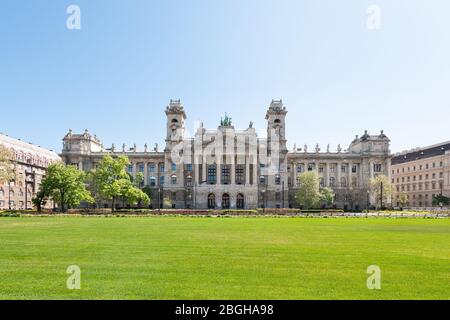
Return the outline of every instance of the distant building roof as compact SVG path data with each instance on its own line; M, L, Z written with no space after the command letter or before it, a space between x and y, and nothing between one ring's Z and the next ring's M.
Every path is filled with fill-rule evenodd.
M422 148L418 148L410 151L404 152L393 157L391 161L392 165L400 164L418 160L423 159L429 158L445 154L446 151L450 150L450 142L446 142L438 144Z
M7 135L0 133L0 145L1 145L9 149L13 149L17 152L21 152L35 156L44 157L50 161L59 161L61 160L57 153L51 150L46 149L18 139L13 138Z

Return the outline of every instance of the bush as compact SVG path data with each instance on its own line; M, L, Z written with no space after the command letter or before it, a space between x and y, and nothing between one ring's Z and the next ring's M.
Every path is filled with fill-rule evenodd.
M22 214L18 211L16 211L10 210L12 211L7 210L5 211L0 211L0 217L20 217L21 215Z

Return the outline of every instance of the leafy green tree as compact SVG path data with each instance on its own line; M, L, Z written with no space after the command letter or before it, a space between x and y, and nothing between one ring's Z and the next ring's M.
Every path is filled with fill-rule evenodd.
M114 212L117 200L123 198L130 204L135 204L139 202L146 204L150 203L149 197L141 190L135 186L130 176L126 171L126 168L129 163L127 156L120 156L117 158L113 158L110 156L105 156L99 164L92 174L96 189L101 197L104 199L112 201L112 210Z
M408 199L408 195L405 193L403 192L399 194L398 197L397 201L401 208L402 206L402 208L407 205Z
M144 178L144 174L141 172L137 172L134 177L131 177L132 182L135 187L141 189L142 184L143 186Z
M93 199L90 193L86 188L85 182L86 174L71 165L65 165L61 163L49 165L46 176L42 181L40 198L42 201L47 198L53 199L59 206L61 212L66 212L68 208L72 208L78 206L83 201L90 203Z
M442 206L446 206L450 205L450 198L446 197L442 195L436 195L438 196L434 196L432 202L433 206L441 206L442 203Z
M37 208L38 212L40 212L42 211L42 207L45 206L48 200L48 195L44 192L46 191L41 189L32 200L34 206Z
M320 202L321 198L320 188L320 182L319 177L317 173L313 171L309 172L302 173L298 178L298 183L299 189L297 192L296 197L297 203L301 205L306 209L317 207Z
M394 189L388 177L384 175L379 175L374 178L370 180L369 185L370 192L372 197L374 198L376 203L379 208L383 209L382 207L386 206L386 205L391 203L391 198Z
M11 154L10 150L9 150L3 146L0 146L0 182L9 182L15 179L15 171L13 165L11 161Z
M163 207L168 209L172 208L172 200L168 197L164 197L163 202Z
M335 193L334 192L331 188L327 187L324 187L320 192L320 197L322 202L329 206L333 205L335 197Z

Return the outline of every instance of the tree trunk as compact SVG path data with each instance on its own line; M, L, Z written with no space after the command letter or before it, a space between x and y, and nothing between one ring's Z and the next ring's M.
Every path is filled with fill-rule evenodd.
M115 210L115 205L116 199L113 195L112 200L112 212L116 211Z

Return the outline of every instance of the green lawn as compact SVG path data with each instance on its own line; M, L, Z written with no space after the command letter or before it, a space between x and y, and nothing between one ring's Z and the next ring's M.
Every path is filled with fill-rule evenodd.
M160 217L118 218L68 217L24 218L0 218L0 299L250 299L450 299L450 220L446 219L328 218L204 218ZM368 290L366 286L366 268L374 263L382 269L382 290ZM81 269L81 290L67 290L66 285L68 265L78 265Z

